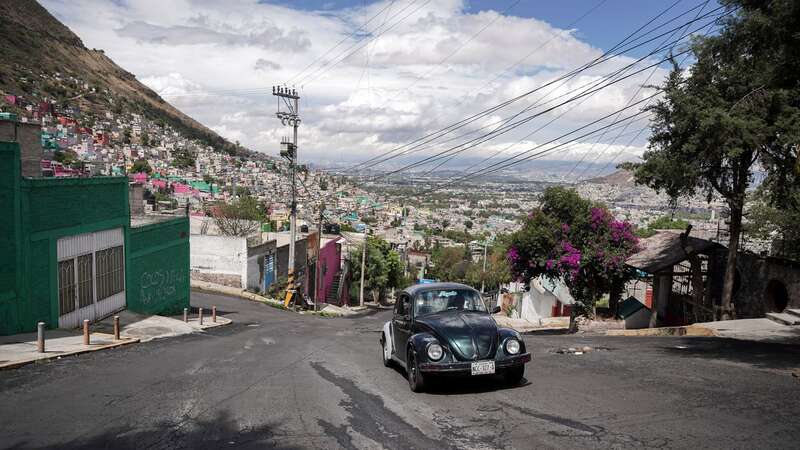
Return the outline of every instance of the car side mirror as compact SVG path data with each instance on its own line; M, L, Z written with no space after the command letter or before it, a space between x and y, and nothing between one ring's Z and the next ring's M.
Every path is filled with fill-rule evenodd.
M491 310L491 314L495 314L500 312L501 311L501 307L500 306L496 306Z

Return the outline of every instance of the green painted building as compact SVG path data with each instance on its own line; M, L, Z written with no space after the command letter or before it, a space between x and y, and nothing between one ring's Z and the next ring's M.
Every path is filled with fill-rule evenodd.
M131 218L127 177L57 178L22 177L20 144L14 142L0 142L0 278L0 335L35 331L37 322L42 321L50 328L70 328L78 326L84 319L99 320L124 308L147 314L178 314L189 305L189 222L187 217L157 219L147 216Z

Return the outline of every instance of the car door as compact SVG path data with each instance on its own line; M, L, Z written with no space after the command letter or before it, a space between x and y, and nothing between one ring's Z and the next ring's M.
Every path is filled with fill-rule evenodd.
M400 295L397 303L392 325L393 331L395 354L397 358L404 362L406 361L406 347L407 341L410 335L411 327L411 303L409 295L404 293Z

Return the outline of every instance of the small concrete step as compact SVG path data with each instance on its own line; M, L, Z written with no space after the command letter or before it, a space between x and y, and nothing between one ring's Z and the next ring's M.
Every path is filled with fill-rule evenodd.
M800 318L800 309L786 309L784 312L795 316L799 318Z
M800 325L800 317L792 314L782 313L767 313L766 316L769 319L781 324L786 325Z

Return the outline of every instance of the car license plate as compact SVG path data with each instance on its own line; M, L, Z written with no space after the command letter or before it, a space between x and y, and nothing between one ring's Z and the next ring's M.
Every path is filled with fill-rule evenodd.
M478 375L495 374L495 361L480 361L471 363L471 375Z

